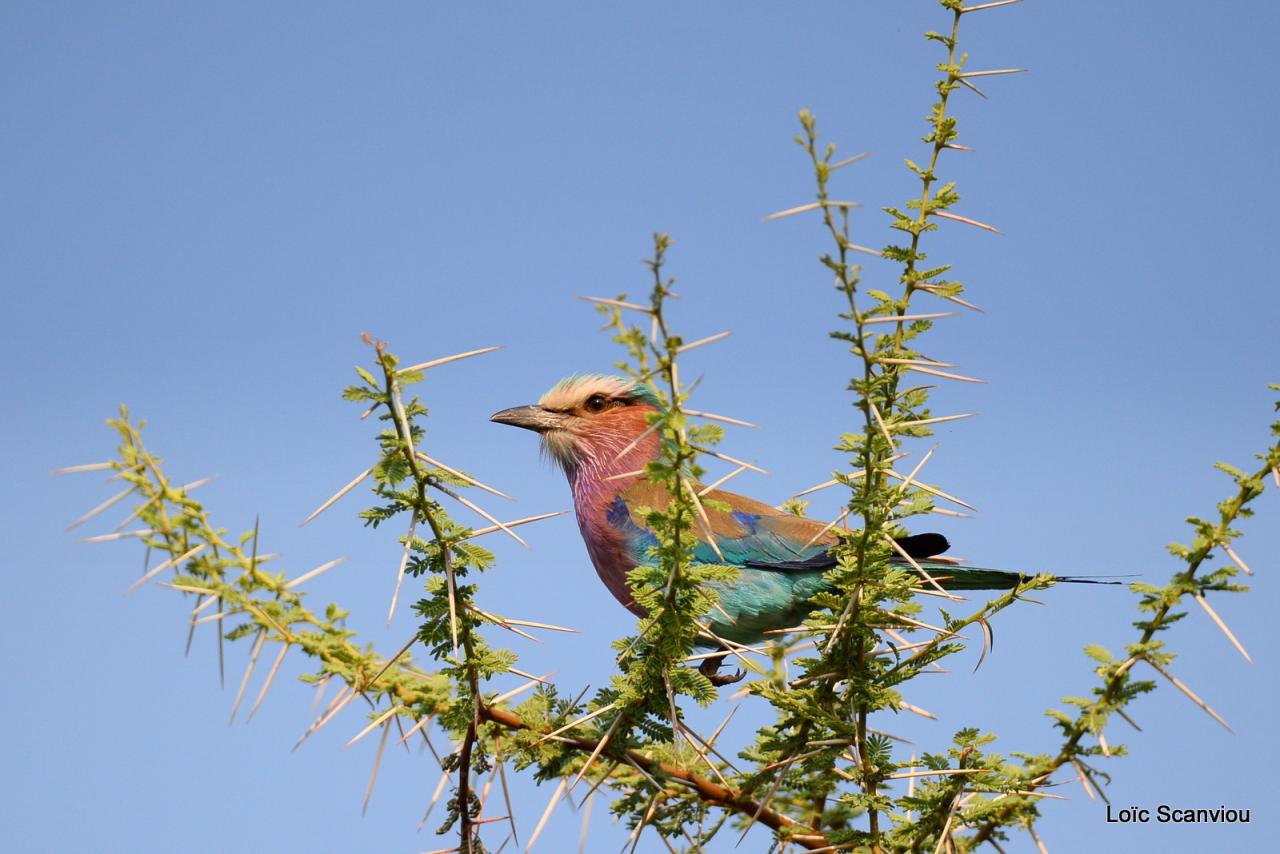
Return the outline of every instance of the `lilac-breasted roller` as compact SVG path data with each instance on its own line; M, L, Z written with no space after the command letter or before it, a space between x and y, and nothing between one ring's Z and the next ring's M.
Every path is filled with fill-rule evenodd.
M591 561L602 581L623 606L640 616L644 613L632 600L626 574L646 561L657 540L637 511L642 507L664 509L671 499L665 488L634 472L658 457L659 439L655 431L646 436L647 418L660 404L647 386L619 377L584 375L567 378L548 391L536 405L514 407L494 414L490 420L539 432L543 450L564 470L570 485L579 527ZM738 567L735 581L714 584L720 605L705 616L715 635L743 645L759 642L767 631L797 625L811 612L810 597L827 587L822 575L836 563L829 550L838 540L821 522L789 514L751 498L717 489L705 496L730 507L728 511L706 508L719 555L696 525L693 531L699 538L691 556L694 562ZM921 534L898 539L898 543L925 571L944 570L941 584L948 589L1007 589L1015 586L1023 574L999 570L958 566L955 560L938 556L949 547L941 534ZM714 673L722 658L706 658L703 671L720 685L729 680ZM619 456L633 442L636 447Z

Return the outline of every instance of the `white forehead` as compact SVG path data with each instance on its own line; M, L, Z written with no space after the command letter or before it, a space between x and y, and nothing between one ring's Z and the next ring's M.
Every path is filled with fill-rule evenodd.
M618 396L628 393L632 389L632 384L620 378L604 376L581 376L563 380L546 393L539 401L539 405L549 409L567 410L579 406L593 395L599 394L607 397Z

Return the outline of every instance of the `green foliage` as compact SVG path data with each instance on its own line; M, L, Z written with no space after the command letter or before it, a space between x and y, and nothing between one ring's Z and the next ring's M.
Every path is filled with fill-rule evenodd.
M201 503L190 496L186 487L174 487L164 473L161 459L146 449L141 438L141 424L132 422L123 406L119 417L108 422L120 434L119 457L110 464L139 502L125 522L135 519L142 529L135 533L151 554L166 558L148 573L148 577L175 566L177 571L167 586L198 600L192 619L193 631L200 614L218 615L224 639L256 638L255 643L278 645L278 660L294 649L316 660L317 669L308 679L324 683L334 678L373 700L395 704L420 716L439 713L450 704L450 686L442 674L428 674L416 669L407 655L393 663L351 642L354 633L345 627L346 611L330 603L320 615L306 606L304 593L281 573L272 574L262 569L271 556L259 554L257 528L229 541L225 529L214 527Z
M644 711L674 717L674 696L688 695L704 706L715 698L715 690L703 675L676 665L688 657L701 630L699 620L715 605L715 594L704 586L707 581L732 579L732 569L691 564L695 525L705 526L705 510L695 487L704 470L697 462L698 453L721 440L718 426L690 424L684 410L690 391L680 384L677 358L685 340L669 331L665 308L676 280L662 275L670 239L666 234L654 234L654 256L646 262L654 278L648 306L640 312L650 319L651 333L625 323L620 305L598 305L614 333L613 339L627 350L629 359L616 365L637 382L646 384L661 405L648 423L659 439L659 457L645 467L645 476L676 498L664 509L649 508L643 516L657 541L645 566L638 567L628 576L635 602L648 612L632 638L627 638L618 662L621 673L613 682L629 718Z
M901 441L930 435L927 387L905 384L909 371L954 378L922 350L919 340L932 326L934 312L912 313L916 293L958 301L963 285L941 278L950 265L922 269L922 237L937 228L936 216L959 202L954 182L937 185L938 156L957 140L956 120L948 111L950 96L961 84L965 57L955 54L961 7L944 3L954 13L951 35L927 34L947 50L936 102L928 115L930 158L927 168L907 160L922 189L901 208L887 207L891 228L909 236L909 243L870 252L902 265L898 295L874 288L858 295L862 271L852 255L868 251L851 240L850 204L831 201L830 182L837 167L834 145L820 146L816 118L808 110L800 113L802 133L797 139L813 165L818 210L835 247L819 259L832 274L847 308L839 315L846 325L832 333L858 361L849 383L861 421L858 431L843 435L837 449L849 455L849 467L834 478L851 489L848 518L859 522L834 550L839 562L826 576L833 590L813 597L815 609L809 621L819 654L794 662L805 668L802 677L790 683L757 683L755 690L779 710L778 722L758 737L753 757L766 764L751 784L770 785L775 796L809 806L799 814L810 828L834 843L900 851L931 847L954 827L958 803L986 792L1006 792L1017 783L1002 771L1003 759L989 756L990 774L942 774L937 781L923 783L912 796L890 794L895 776L912 766L894 759L891 742L874 734L867 723L876 714L911 707L900 693L915 676L964 647L954 639L961 628L978 623L987 632L987 619L1050 579L1030 578L962 620L942 613L942 625L926 628L916 596L923 591L953 599L919 571L904 571L889 561L897 556L890 542L904 519L934 510L934 497L951 498L916 478L927 457L907 477L892 466L902 456ZM833 800L865 816L865 825L828 824L827 804ZM955 759L962 770L978 758L979 735L972 733ZM911 643L909 634L925 631L928 639Z

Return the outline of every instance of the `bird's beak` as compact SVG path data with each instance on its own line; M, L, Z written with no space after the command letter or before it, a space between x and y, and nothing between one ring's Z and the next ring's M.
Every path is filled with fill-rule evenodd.
M561 426L565 418L563 413L555 412L536 405L529 405L506 409L492 415L490 421L524 428L540 433L555 429Z

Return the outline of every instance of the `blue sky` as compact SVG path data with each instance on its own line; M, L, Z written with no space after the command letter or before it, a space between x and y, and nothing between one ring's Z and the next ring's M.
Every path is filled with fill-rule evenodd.
M296 573L343 554L351 559L313 584L315 601L341 601L362 637L393 650L413 631L407 612L383 625L399 550L393 534L362 529L354 496L303 530L297 522L372 458L371 426L338 397L370 331L414 361L500 343L504 350L431 373L430 452L519 497L508 517L568 508L562 477L537 457L533 438L486 422L495 409L531 402L561 375L607 368L618 354L579 295L642 291L651 231L672 232L671 268L683 295L672 321L691 338L731 328L731 339L689 355L701 406L763 424L731 435L725 448L774 472L736 487L772 502L825 478L838 459L830 445L856 422L844 385L853 364L827 336L840 305L815 257L827 247L816 219L760 220L811 197L810 177L793 137L798 108L813 108L826 139L875 156L838 174L836 194L863 201L854 239L877 246L891 239L880 206L901 203L917 189L901 158L919 158L938 50L919 34L947 23L934 3L379 4L377 11L346 4L7 4L0 13L0 264L5 296L5 508L9 590L1 602L6 673L1 821L12 850L428 851L446 842L414 828L438 777L428 756L388 756L366 818L359 811L375 745L339 750L364 722L354 713L290 755L308 720L309 690L284 678L250 727L225 725L246 649L233 648L220 692L211 632L182 660L186 606L162 588L122 597L142 558L129 545L80 546L62 527L110 493L97 476L51 480L52 467L107 458L113 442L102 421L127 401L179 479L219 476L202 494L217 520L238 533L262 513L263 542ZM985 313L952 319L931 333L932 354L990 382L938 389L936 411L977 411L981 417L942 429L929 476L982 509L974 521L939 520L957 553L988 566L1164 578L1176 566L1162 548L1229 490L1213 460L1248 465L1267 437L1280 307L1267 254L1277 236L1265 198L1278 179L1268 81L1278 14L1272 3L1165 5L1036 1L966 19L961 35L972 68L1031 68L955 98L966 153L944 159L940 174L959 183L959 212L1000 226L1003 238L951 223L927 239L931 258L951 263ZM1277 643L1265 625L1275 610L1276 497L1265 495L1240 550L1258 571L1251 594L1218 605L1258 663L1248 667L1200 612L1191 613L1170 639L1183 654L1173 668L1237 728L1232 737L1170 689L1135 705L1144 733L1113 733L1133 754L1112 763L1114 804L1252 807L1250 827L1116 827L1072 785L1039 826L1049 850L1245 848L1268 837ZM1000 734L998 750L1046 752L1058 743L1042 710L1093 685L1084 643L1124 644L1134 599L1122 589L1058 589L997 620L995 652L975 675L964 662L911 693L942 722L891 721L926 750L976 722ZM494 611L580 627L581 634L516 646L528 671L553 670L566 689L606 683L611 641L631 624L593 574L570 518L528 528L531 551L503 541L481 597ZM542 851L575 850L579 817L563 807L545 832ZM588 850L615 850L627 836L598 803ZM515 808L526 838L549 794L522 783ZM893 267L869 259L867 285L892 285ZM755 830L742 850L764 850L768 837Z

